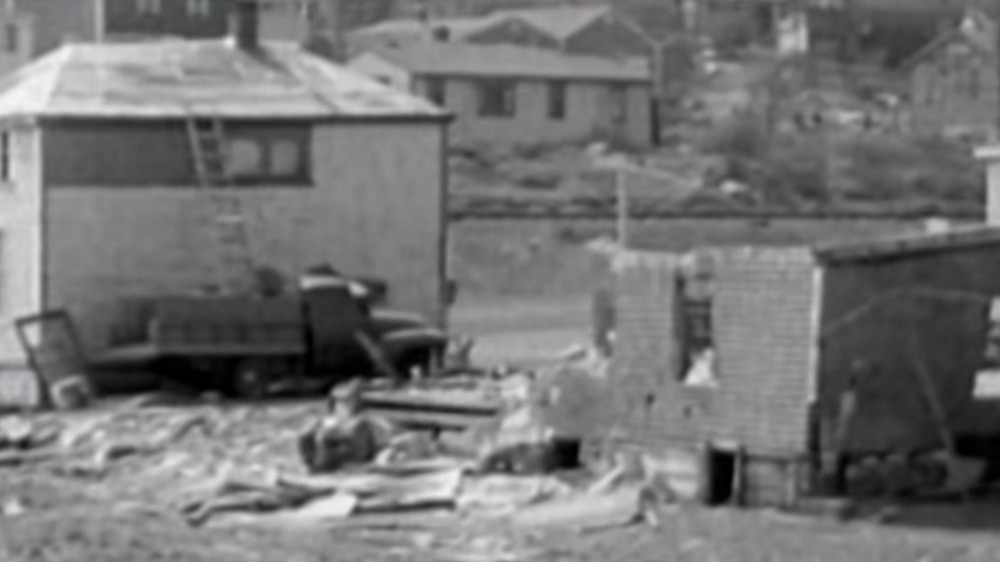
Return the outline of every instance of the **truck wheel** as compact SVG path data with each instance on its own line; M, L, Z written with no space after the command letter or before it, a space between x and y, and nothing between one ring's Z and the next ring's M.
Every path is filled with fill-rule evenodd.
M266 396L270 382L270 374L267 363L261 360L251 359L238 360L232 372L231 385L233 393L238 397L255 400L261 399Z

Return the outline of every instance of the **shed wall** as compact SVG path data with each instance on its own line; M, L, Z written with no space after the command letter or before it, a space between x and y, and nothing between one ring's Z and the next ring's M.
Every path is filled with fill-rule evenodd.
M944 250L917 255L830 266L824 273L823 332L819 382L819 411L825 436L831 433L839 398L851 373L858 373L859 412L855 424L865 429L851 432L851 448L857 451L902 451L940 445L929 405L921 389L917 364L924 366L955 430L972 433L995 433L1000 431L1000 404L972 400L974 375L981 365L985 346L989 298L1000 295L1000 247L994 245Z
M785 465L793 464L807 452L810 381L813 362L813 306L817 297L813 265L808 254L803 251L750 249L721 252L716 263L712 318L718 387L695 387L680 381L676 283L678 267L677 259L666 256L642 256L627 258L618 280L618 320L613 372L621 393L619 400L626 435L641 446L654 449L680 447L690 450L705 442L744 446L750 458L747 475L750 498L761 503L781 503L787 499Z

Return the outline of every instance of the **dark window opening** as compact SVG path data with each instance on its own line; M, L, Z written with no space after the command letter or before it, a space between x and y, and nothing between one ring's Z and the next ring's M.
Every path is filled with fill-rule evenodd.
M550 82L548 89L548 115L550 119L557 120L561 120L565 118L566 114L566 84L563 82Z
M5 50L10 53L15 53L19 52L19 46L20 42L19 33L19 28L16 24L10 23L5 26L5 31L4 35L5 39Z
M708 452L709 458L709 486L707 501L708 505L719 505L729 503L734 499L735 483L737 472L737 455L732 452L713 449Z
M690 267L686 268L678 280L679 288L678 295L680 303L680 343L682 363L679 373L680 380L687 384L699 386L714 386L716 381L715 368L715 348L713 322L713 285L714 277L711 261L704 259L695 259Z
M479 115L485 117L514 117L516 110L516 84L511 81L483 81L479 86Z
M203 17L211 15L211 0L187 0L187 13L192 16L201 16Z
M141 14L159 14L161 11L161 0L136 0L136 11Z
M444 106L446 102L446 84L444 79L435 77L426 79L426 95L429 100L440 106Z
M2 131L0 134L0 181L6 182L11 180L11 164L10 135L9 131Z
M623 86L613 86L611 92L611 103L612 121L615 123L624 123L627 119L627 89Z

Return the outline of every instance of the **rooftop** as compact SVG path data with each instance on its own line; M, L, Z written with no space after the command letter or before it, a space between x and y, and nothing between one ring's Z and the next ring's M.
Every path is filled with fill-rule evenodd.
M910 235L879 238L867 241L842 244L824 247L818 247L813 251L820 261L830 263L874 260L992 244L1000 244L1000 228L985 226L971 226L973 227L954 228L945 232L912 234Z
M485 28L502 19L492 16L480 17L435 19L426 21L415 19L390 19L348 32L350 37L363 37L377 35L408 36L431 36L434 29L446 28L453 38L460 38Z
M310 53L292 43L265 43L256 51L239 50L226 39L197 41L163 41L129 44L68 44L0 80L0 117L175 118L195 115L234 118L417 118L444 119L446 114L425 100L392 89Z
M378 55L416 74L482 76L616 81L629 82L641 82L650 80L650 70L646 61L637 59L619 60L600 57L564 54L556 51L508 45L479 45L444 42L428 42L407 45L403 48L386 48L374 50Z
M600 18L613 14L612 7L604 5L590 6L562 6L547 8L532 8L501 10L493 13L492 17L516 17L561 40L570 37Z

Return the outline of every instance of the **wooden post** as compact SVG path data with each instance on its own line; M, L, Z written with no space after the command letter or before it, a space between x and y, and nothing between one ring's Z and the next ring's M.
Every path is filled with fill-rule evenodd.
M628 243L628 216L629 212L628 203L628 196L625 183L626 181L625 172L622 168L615 171L617 214L617 241L620 248L623 249L627 247Z

